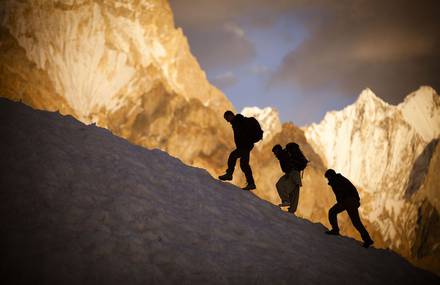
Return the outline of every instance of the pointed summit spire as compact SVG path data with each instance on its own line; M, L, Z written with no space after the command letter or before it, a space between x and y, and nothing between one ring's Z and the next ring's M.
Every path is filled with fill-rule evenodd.
M387 103L380 98L369 88L365 88L360 94L356 102L356 105L381 105L387 105Z
M379 99L380 100L370 88L366 88L364 89L363 89L359 96L357 101L368 101L375 100Z

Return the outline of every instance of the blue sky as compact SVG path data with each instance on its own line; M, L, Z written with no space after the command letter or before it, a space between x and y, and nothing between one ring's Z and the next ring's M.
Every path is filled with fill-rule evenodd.
M239 111L244 107L252 105L260 107L272 106L277 108L280 112L283 121L291 120L295 117L290 113L293 113L297 102L301 100L301 96L299 91L292 88L272 85L270 81L272 72L273 74L281 64L284 56L290 51L296 48L304 39L306 32L303 27L286 18L281 18L272 26L255 29L248 28L245 22L238 26L243 30L248 40L252 43L255 48L255 55L252 60L244 64L233 67L223 67L207 69L208 78L222 90L234 104ZM235 84L222 84L217 79L228 75L236 78Z
M299 126L320 121L326 112L341 108L355 101L362 89L369 87L380 97L390 103L396 104L421 85L429 85L435 88L440 87L440 35L438 30L440 14L435 1L428 0L419 2L390 0L386 2L379 1L341 0L337 2L298 0L235 0L216 1L212 0L171 0L171 5L175 18L176 26L181 27L188 38L192 52L206 72L210 82L219 87L239 110L246 106L274 107L279 111L282 122L290 121Z

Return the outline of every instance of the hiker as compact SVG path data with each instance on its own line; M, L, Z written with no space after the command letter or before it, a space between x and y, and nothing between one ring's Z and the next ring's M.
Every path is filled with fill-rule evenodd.
M336 173L333 169L329 169L325 172L325 176L328 180L328 184L331 186L336 198L337 203L329 210L329 221L332 227L331 231L326 231L326 234L333 235L339 235L339 229L337 219L337 215L343 211L347 211L353 225L360 234L363 240L363 247L367 248L374 243L361 221L358 210L360 206L360 198L356 188L349 180L339 173Z
M302 185L300 171L304 169L307 164L307 161L296 143L289 143L284 151L279 143L272 148L272 151L279 161L281 169L285 174L280 178L276 184L277 191L280 197L281 201L280 207L289 206L288 211L293 214L296 212L299 199L299 190ZM298 150L302 154L298 155Z
M250 153L254 146L254 143L262 139L263 132L257 120L254 117L248 118L240 114L235 114L231 111L226 111L224 114L224 119L232 125L234 136L234 140L237 148L231 152L228 159L228 167L225 174L218 177L221 180L232 180L237 159L240 159L240 165L241 169L245 175L247 181L247 185L241 189L246 190L250 190L257 189L253 177L251 168L249 164Z

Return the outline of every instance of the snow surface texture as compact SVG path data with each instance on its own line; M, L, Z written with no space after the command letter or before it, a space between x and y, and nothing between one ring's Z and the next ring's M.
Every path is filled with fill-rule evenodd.
M382 235L392 248L397 249L404 254L408 254L414 239L418 216L418 204L409 200L405 193L418 191L420 189L408 189L414 164L431 141L438 139L440 132L440 99L437 93L431 87L423 87L411 94L400 104L396 106L388 104L379 98L369 88L363 91L356 102L340 111L329 112L319 124L312 124L304 129L307 139L326 162L328 167L344 174L365 191L363 202L363 214L371 222L375 224ZM429 158L425 168L420 171L418 179L423 181L428 169L429 163Z
M247 117L255 117L259 122L263 131L264 131L263 136L263 140L257 143L256 146L260 148L266 143L270 141L277 133L281 132L282 128L281 122L279 118L279 114L277 110L273 108L269 107L262 109L255 107L245 107L241 112L241 114Z
M0 216L2 227L3 249L1 254L2 278L6 283L89 284L284 284L438 284L439 277L411 266L407 261L390 251L362 248L358 242L347 238L325 236L323 227L295 217L260 199L229 184L214 180L205 170L187 166L159 150L147 150L112 135L108 130L82 124L71 117L63 117L56 113L37 111L20 104L0 99L0 131L2 135L1 145Z

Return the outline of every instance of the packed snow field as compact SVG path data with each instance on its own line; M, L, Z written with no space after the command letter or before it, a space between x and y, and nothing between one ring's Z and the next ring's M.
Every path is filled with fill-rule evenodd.
M1 258L2 278L8 284L22 283L39 284L213 284L439 284L440 279L432 274L414 267L393 252L371 248L364 250L356 240L325 235L323 226L297 218L260 199L251 193L214 179L204 170L187 166L162 151L144 149L112 135L108 130L82 124L71 117L35 110L20 104L0 99L0 172L0 214L3 243Z

